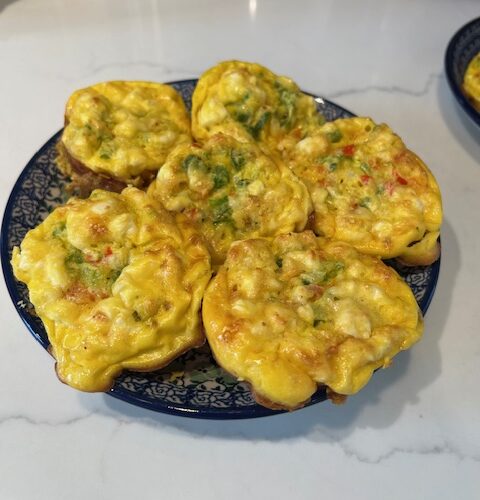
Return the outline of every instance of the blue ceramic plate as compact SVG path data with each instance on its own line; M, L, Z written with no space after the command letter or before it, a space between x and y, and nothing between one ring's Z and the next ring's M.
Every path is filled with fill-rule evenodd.
M109 394L124 401L156 411L198 418L229 419L259 417L279 413L256 404L247 384L238 382L216 365L207 346L189 352L161 370L149 373L124 372L117 380ZM15 279L9 262L13 247L20 244L28 230L38 225L53 208L67 200L65 189L67 179L60 174L55 165L55 146L61 135L61 130L51 138L33 157L22 172L13 189L6 207L1 232L1 254L3 270L10 295L20 316L33 336L46 349L49 345L45 329L30 304L26 287ZM411 287L422 310L425 314L433 295L438 276L440 264L438 260L434 265L420 268L404 268L392 263ZM324 99L316 98L320 110L328 120L353 116L350 112ZM181 93L189 109L196 79L171 83ZM319 389L308 404L314 404L326 400L325 389Z
M458 30L449 42L446 52L445 59L445 70L448 82L451 89L458 102L470 118L480 127L480 114L473 106L465 94L462 88L462 84L465 72L470 61L476 54L480 52L480 17L471 21Z

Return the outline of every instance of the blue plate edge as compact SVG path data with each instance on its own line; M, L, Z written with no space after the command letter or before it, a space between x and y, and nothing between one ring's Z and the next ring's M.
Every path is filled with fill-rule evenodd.
M11 220L6 216L12 212L12 207L15 196L20 188L22 182L28 173L31 166L46 149L50 148L51 144L57 141L63 129L60 129L41 146L28 162L16 180L8 198L3 214L0 232L0 255L3 275L10 297L17 312L30 333L45 350L48 350L50 343L43 340L34 330L29 322L29 317L26 313L26 309L19 306L18 304L21 298L18 294L18 290L15 285L16 281L10 261L10 252L8 246L7 237Z
M463 92L461 88L457 83L454 75L453 62L453 52L458 41L462 34L472 26L480 22L480 17L477 17L464 25L457 30L448 43L444 58L444 68L448 84L458 103L470 119L474 121L476 125L480 126L480 114L473 106Z

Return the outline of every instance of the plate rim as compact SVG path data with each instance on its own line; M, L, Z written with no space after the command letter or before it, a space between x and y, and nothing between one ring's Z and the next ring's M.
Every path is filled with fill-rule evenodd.
M103 393L137 407L141 407L151 411L178 416L211 420L234 420L258 418L288 413L288 410L275 410L256 404L250 407L236 408L214 408L210 407L194 409L162 401L154 402L140 395L132 396L131 392L121 386L114 385L111 390ZM11 221L11 215L14 201L24 179L33 167L38 157L51 147L52 143L56 142L62 133L63 127L49 138L35 153L27 163L15 181L4 209L0 233L0 252L3 274L9 295L18 314L34 339L48 352L50 343L46 341L36 332L26 308L20 305L21 298L18 293L17 281L14 276L10 260L10 254L7 240ZM432 284L426 296L420 301L419 306L424 317L435 294L440 270L441 254L439 258L432 266L431 277ZM358 116L347 109L321 96L301 90L303 93L323 102L336 108L353 117ZM164 82L168 85L196 84L198 79L193 78ZM325 401L326 396L313 403L305 405L305 408ZM323 390L319 385L317 392Z
M444 68L448 83L451 91L462 108L473 122L480 127L480 112L475 109L463 92L461 87L456 81L454 73L454 52L459 40L465 32L473 26L478 24L480 28L480 17L471 20L459 28L450 39L445 52L444 61Z
M20 189L21 184L23 180L27 175L39 156L53 144L59 137L63 131L63 127L47 140L35 153L27 163L15 181L9 196L3 212L2 221L0 232L0 255L3 275L10 297L17 312L31 334L47 352L50 344L45 342L40 335L36 333L29 320L29 316L26 313L26 308L22 308L19 304L21 298L18 293L18 288L16 285L16 281L10 261L10 254L8 244L8 233L12 219L8 216L13 212L12 208L16 195Z

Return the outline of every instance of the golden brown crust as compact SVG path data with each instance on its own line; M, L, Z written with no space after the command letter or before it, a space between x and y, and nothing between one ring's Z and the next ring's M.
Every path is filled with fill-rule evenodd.
M186 346L184 350L165 359L163 362L153 363L142 368L129 368L128 371L138 373L147 373L163 369L171 363L172 361L185 354L192 349L195 349L201 347L205 344L206 340L205 338L189 346ZM83 392L93 393L98 392L108 392L113 388L115 381L126 369L119 368L117 373L113 375L112 381L110 384L106 383L103 387L98 385L96 389L79 389ZM58 368L58 363L56 360L54 366L56 375L59 381L66 385L69 385L67 381L62 378ZM50 355L55 359L53 352L52 345L50 344L47 349Z
M272 401L267 397L261 394L256 390L254 385L250 381L244 380L242 381L249 387L252 394L256 402L261 405L272 410L287 411L293 411L301 408L308 404L309 399L295 406L291 406L283 405L277 402ZM233 370L228 371L225 367L221 367L224 371L233 377L238 379L238 377ZM217 359L214 351L210 350L213 358L218 365L223 366ZM322 384L318 384L318 388L320 388ZM215 277L213 275L212 279Z
M328 387L326 389L326 393L327 397L333 404L337 405L341 405L345 403L347 399L348 395L339 394L334 391Z
M420 338L423 327L422 317L412 292L393 270L374 257L360 254L347 244L317 238L309 231L279 236L272 240L252 239L234 243L228 253L226 261L206 290L203 303L203 318L207 337L218 364L238 378L251 384L257 401L275 409L293 409L303 406L321 385L330 386L329 398L338 404L343 399L336 394L354 394L363 387L376 369L388 366L392 357L400 351L408 348Z
M200 346L206 339L199 323L199 312L204 289L210 277L210 258L201 238L190 224L178 217L176 223L160 204L138 189L126 188L121 195L98 190L87 200L73 199L66 205L57 208L36 228L28 233L20 248L14 248L12 263L16 277L28 285L30 298L45 326L51 346L49 351L57 361L56 370L58 377L69 385L85 392L105 391L111 387L114 379L122 370L149 371L161 368L191 348Z
M294 411L303 407L308 404L309 400L307 400L296 406L290 407L274 402L258 393L250 383L251 391L254 397L256 402L261 405L272 410Z
M370 118L357 117L329 122L291 148L282 152L289 166L308 187L314 205L315 217L313 229L319 235L350 243L362 252L382 258L394 258L405 255L405 259L414 262L431 262L435 255L435 242L429 237L430 247L424 242L413 251L409 246L413 242L421 240L430 232L438 232L442 219L442 206L439 188L429 169L419 157L408 149L400 138L385 124L376 125Z
M433 233L427 233L421 241L407 248L405 252L403 253L396 259L400 264L411 267L431 265L439 259L441 251L440 243L438 240L439 232L435 232Z

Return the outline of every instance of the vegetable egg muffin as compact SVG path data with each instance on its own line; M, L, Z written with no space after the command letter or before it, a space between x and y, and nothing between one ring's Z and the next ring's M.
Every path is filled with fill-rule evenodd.
M442 220L442 208L440 192L434 177L426 166L415 154L408 150L400 138L385 124L378 125L368 118L355 117L326 123L317 134L309 136L297 143L295 147L283 152L283 156L291 169L307 186L311 195L315 211L314 230L319 235L347 242L355 246L360 251L383 258L399 257L404 263L414 265L429 265L439 257L438 237Z
M215 66L201 76L192 97L192 132L196 140L202 141L219 131L242 140L253 140L273 146L281 142L297 142L299 137L304 136L310 128L324 122L323 116L318 113L314 99L301 92L297 85L289 78L277 75L259 64L237 61L226 61Z
M31 301L47 332L59 378L68 385L84 391L107 391L122 370L149 371L162 367L187 350L203 344L205 339L200 323L199 312L203 293L211 275L209 255L201 237L188 223L177 218L177 225L160 203L134 187L128 187L120 195L96 189L87 200L73 198L65 205L57 208L36 228L28 232L20 247L14 247L12 262L15 276L28 286Z
M218 134L206 141L201 147L197 145L183 145L174 150L168 158L148 192L159 199L168 210L182 213L197 226L207 240L214 264L222 263L232 242L241 239L260 236L273 236L291 231L300 231L304 229L311 211L311 201L306 187L281 161L267 156L253 143L240 142L229 136Z
M467 97L471 102L476 109L480 112L480 53L478 53L470 62L467 67L464 77L463 86L464 91Z
M354 394L368 382L374 370L389 365L393 356L418 341L423 331L422 316L411 290L394 270L375 257L361 254L348 244L316 237L311 231L278 236L273 239L252 239L236 242L230 248L225 263L209 284L203 300L203 319L207 337L217 362L226 370L241 380L249 382L259 403L275 409L294 409L305 404L320 385L325 385L336 393L344 395Z
M57 162L61 170L73 179L74 185L82 196L87 195L95 188L99 188L119 192L129 184L140 188L148 185L155 176L171 149L181 143L190 142L190 120L182 98L171 86L157 83L134 81L112 81L97 84L74 92L67 102L65 114L65 127L58 147L59 155Z
M405 146L401 139L385 124L378 125L368 118L349 118L323 124L323 118L317 111L315 101L301 92L291 80L276 75L258 64L235 61L228 61L211 68L200 78L192 100L192 130L195 138L202 140L217 132L233 136L240 140L257 142L267 154L274 156L280 154L288 166L307 185L313 201L315 215L312 227L317 234L351 243L360 251L383 258L398 258L408 265L429 265L439 257L438 239L442 216L440 192L434 177L423 162Z

